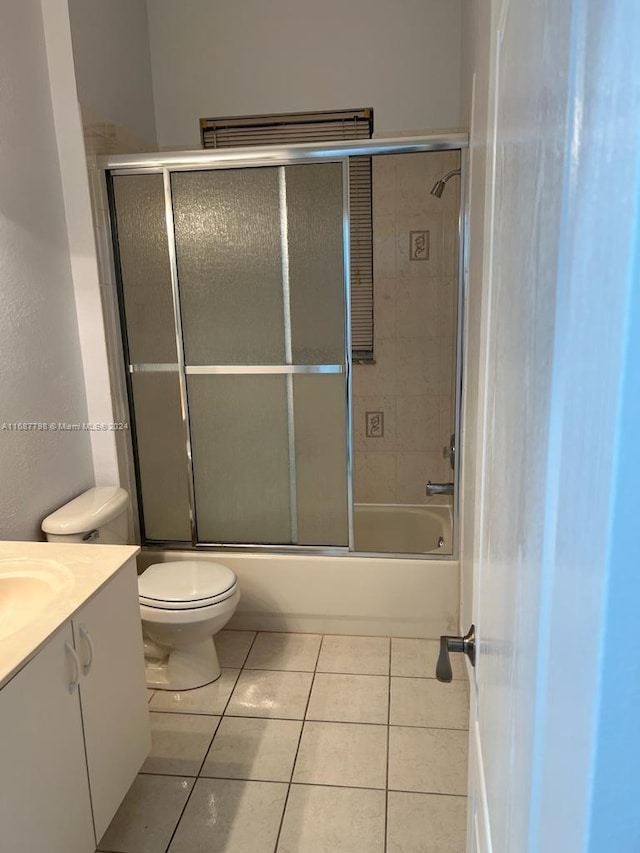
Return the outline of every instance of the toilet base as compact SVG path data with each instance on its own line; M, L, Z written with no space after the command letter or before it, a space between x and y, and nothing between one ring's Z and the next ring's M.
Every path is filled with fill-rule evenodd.
M212 636L206 640L191 645L165 650L166 654L160 658L161 649L153 643L153 656L145 657L145 673L147 687L153 689L179 691L193 689L210 683L220 678L221 670ZM145 643L145 651L152 651Z

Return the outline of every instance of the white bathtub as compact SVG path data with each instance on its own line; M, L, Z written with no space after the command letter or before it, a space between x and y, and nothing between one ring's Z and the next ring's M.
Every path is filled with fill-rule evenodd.
M452 514L450 505L433 505L365 504L354 504L354 534L356 551L382 552L400 554L435 554L446 555L452 553Z
M458 633L459 593L459 563L452 560L354 556L316 556L203 551L145 550L138 557L139 570L153 563L196 559L219 562L232 568L238 578L241 594L238 608L228 627L237 629L384 636L437 638L442 634Z

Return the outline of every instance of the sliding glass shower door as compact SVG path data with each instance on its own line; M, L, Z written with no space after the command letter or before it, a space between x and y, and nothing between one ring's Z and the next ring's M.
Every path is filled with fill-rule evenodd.
M121 175L113 177L113 195L120 265L123 316L126 327L140 494L145 535L147 541L192 541L196 544L237 544L349 546L347 454L347 333L345 287L344 165L340 162L280 166L180 171L143 175Z

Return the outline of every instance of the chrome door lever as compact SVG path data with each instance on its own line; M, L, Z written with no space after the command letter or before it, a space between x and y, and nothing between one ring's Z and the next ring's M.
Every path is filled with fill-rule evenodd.
M436 667L436 677L439 681L447 683L452 682L452 670L449 656L449 652L461 652L467 655L472 665L475 666L475 626L472 624L466 635L462 637L442 635L440 638L440 651Z

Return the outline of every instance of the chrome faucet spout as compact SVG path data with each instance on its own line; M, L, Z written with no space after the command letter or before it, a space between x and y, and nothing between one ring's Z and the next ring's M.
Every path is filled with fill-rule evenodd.
M453 495L454 491L454 483L433 483L429 480L426 486L426 496L445 495Z

